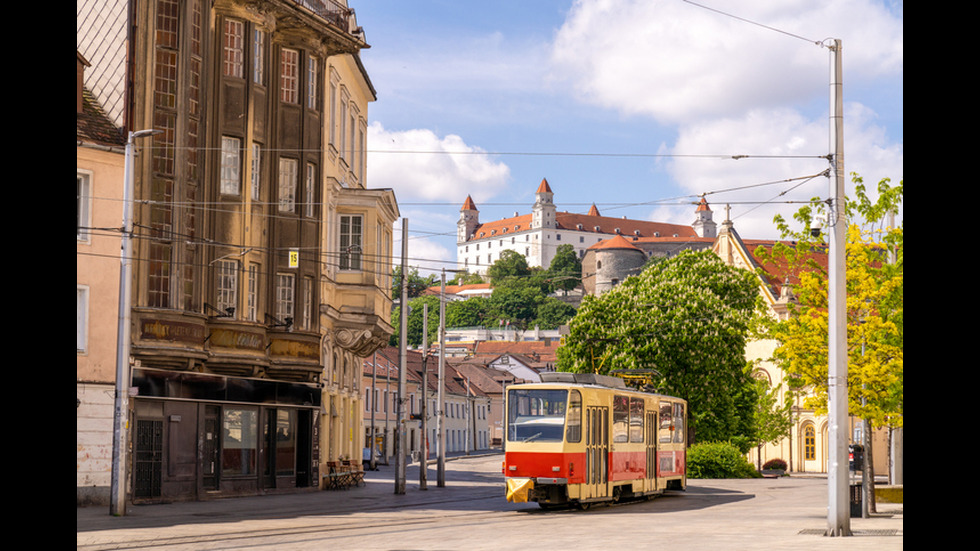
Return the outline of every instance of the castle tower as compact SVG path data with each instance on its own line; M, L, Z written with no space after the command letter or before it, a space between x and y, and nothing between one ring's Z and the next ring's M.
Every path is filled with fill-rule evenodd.
M532 212L532 220L531 227L535 229L552 229L556 227L556 208L553 201L553 193L546 179L543 179L535 194L536 200Z
M704 237L713 238L717 236L716 229L716 224L712 219L712 212L703 196L696 210L696 219L693 223L692 226L699 237Z
M479 212L470 196L468 195L460 211L460 217L457 223L457 243L460 244L468 240L473 233L475 229L479 224Z

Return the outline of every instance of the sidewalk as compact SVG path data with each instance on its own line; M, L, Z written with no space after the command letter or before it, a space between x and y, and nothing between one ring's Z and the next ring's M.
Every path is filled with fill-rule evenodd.
M222 498L206 501L191 501L161 504L127 504L125 517L114 517L109 514L107 506L77 507L76 533L126 528L173 527L185 524L195 524L223 519L235 520L286 518L306 514L331 515L417 506L453 498L471 489L470 485L463 489L451 485L471 479L464 469L450 469L449 465L459 460L482 458L503 454L498 449L470 453L455 453L446 456L446 487L438 487L436 459L430 459L427 471L427 490L420 490L419 462L406 465L405 494L395 495L395 464L379 465L376 471L365 470L364 485L344 490L323 490L313 489L283 494ZM499 488L495 487L491 493L504 495Z

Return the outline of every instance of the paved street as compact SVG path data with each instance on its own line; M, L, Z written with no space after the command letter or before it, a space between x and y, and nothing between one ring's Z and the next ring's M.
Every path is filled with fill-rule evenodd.
M668 494L650 501L581 510L542 511L535 504L511 504L505 501L500 454L447 461L446 487L437 488L435 467L430 465L427 490L420 490L418 467L409 467L405 495L394 495L393 465L367 474L365 486L351 490L242 498L177 504L130 506L126 517L110 517L107 507L77 509L77 550L89 551L109 549L212 550L251 549L300 550L428 550L585 549L702 549L899 550L903 549L903 504L879 504L878 514L869 519L851 519L852 537L825 538L827 490L826 479L797 477L774 479L690 481L688 492Z

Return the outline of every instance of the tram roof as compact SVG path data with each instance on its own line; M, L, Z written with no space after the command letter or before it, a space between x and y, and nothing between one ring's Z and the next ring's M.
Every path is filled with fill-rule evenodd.
M678 400L682 399L664 394L632 388L626 385L625 380L619 377L589 373L551 372L541 372L540 377L540 383L523 383L509 386L521 386L541 384L566 385L585 385L624 391L658 396Z

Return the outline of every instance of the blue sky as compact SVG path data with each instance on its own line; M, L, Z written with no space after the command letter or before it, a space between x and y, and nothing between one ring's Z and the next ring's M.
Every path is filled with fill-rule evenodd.
M529 212L535 190L543 177L550 182L558 209L584 213L594 202L603 215L688 224L694 221L694 203L703 192L720 223L728 203L735 226L744 238L776 238L773 215L791 216L801 201L828 194L828 179L818 175L828 167L829 139L829 82L831 54L824 40L838 38L843 44L844 168L872 184L883 178L903 180L903 3L889 0L739 0L496 0L490 3L453 0L351 0L370 47L361 56L379 96L369 107L368 188L394 188L403 217L409 218L409 263L424 270L455 267L455 223L465 196L472 195L483 222Z

